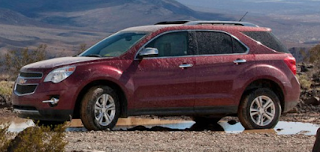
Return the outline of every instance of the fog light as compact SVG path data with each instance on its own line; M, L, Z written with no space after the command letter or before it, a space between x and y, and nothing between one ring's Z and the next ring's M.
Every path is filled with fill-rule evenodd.
M56 105L59 101L59 99L53 97L49 100L41 101L44 103L49 103L53 105Z

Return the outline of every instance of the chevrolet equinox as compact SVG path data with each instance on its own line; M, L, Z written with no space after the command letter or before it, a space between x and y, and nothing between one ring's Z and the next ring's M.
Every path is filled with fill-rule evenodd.
M42 124L57 124L75 118L80 118L84 126L89 130L99 130L112 129L120 117L143 115L174 116L184 115L193 117L196 122L202 118L221 118L225 116L238 116L241 123L246 129L260 129L273 128L279 120L281 114L295 107L299 99L300 89L299 83L296 78L296 60L273 34L269 28L259 27L251 23L223 21L170 21L146 26L132 27L120 31L104 39L91 47L76 57L69 57L57 58L38 62L24 66L20 71L13 90L13 107L20 117L30 118Z

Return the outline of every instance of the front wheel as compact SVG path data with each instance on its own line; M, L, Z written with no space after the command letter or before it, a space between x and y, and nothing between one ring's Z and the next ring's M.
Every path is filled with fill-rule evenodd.
M118 118L120 114L120 106L118 97L115 91L111 88L107 86L99 86L89 89L89 90L84 97L82 101L81 107L81 111L80 116L83 124L86 129L91 130L102 130L111 129L116 125Z
M274 92L267 88L261 88L252 91L243 98L239 107L238 114L239 119L244 128L249 129L269 129L274 127L278 122L280 118L281 113L281 109L280 102L277 96Z

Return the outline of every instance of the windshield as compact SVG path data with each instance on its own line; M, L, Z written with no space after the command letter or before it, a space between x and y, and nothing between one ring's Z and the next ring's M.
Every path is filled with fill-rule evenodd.
M88 49L84 52L79 55L80 56L102 57L114 57L122 55L124 53L146 35L146 33L138 33L130 32L122 33L124 32L120 32L112 35L104 39L98 43Z

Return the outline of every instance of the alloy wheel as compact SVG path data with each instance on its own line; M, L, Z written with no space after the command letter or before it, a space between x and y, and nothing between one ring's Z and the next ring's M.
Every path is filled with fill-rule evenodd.
M250 106L250 115L253 122L257 125L261 126L265 126L269 124L273 121L276 114L275 105L273 100L272 102L272 99L266 96L257 96L253 101Z
M115 104L114 100L111 95L107 94L103 94L96 100L94 112L96 121L102 126L106 126L110 124L113 120L115 116L116 111Z

